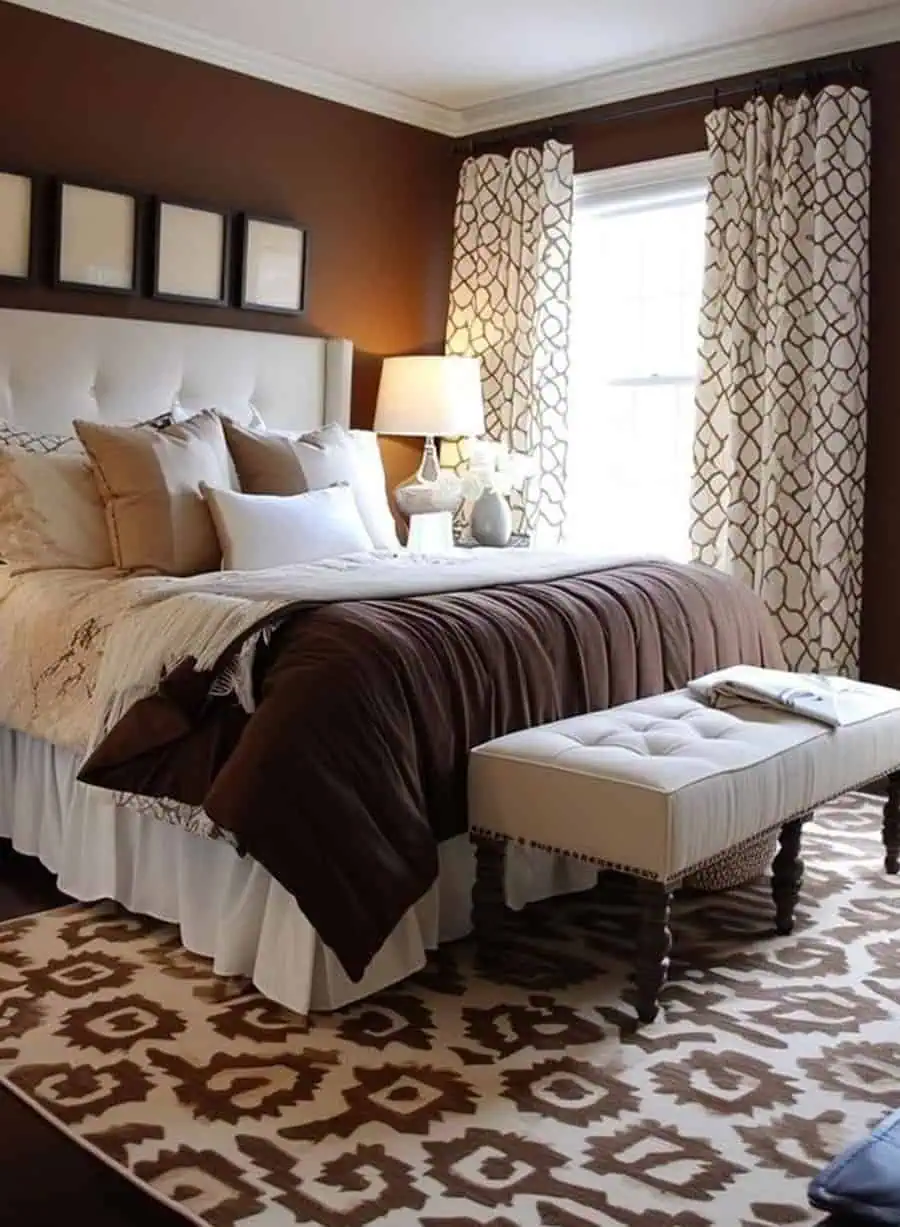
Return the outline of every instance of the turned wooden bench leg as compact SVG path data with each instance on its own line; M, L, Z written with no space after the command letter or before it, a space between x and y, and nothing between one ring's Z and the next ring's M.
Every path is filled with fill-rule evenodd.
M884 859L885 872L890 875L897 875L900 871L900 772L894 772L887 779L888 794L883 810L883 820L882 829L885 861Z
M793 932L795 907L798 900L804 872L804 864L799 855L801 846L803 824L810 818L812 814L805 814L783 825L779 833L779 850L772 865L772 892L776 913L776 932L780 935L787 935Z
M506 923L505 878L506 845L505 841L472 835L475 848L476 870L472 901L472 920L476 943L476 956L479 966L489 971L503 956L503 931Z
M639 1020L644 1023L652 1023L659 1013L659 995L667 980L672 946L670 922L673 893L664 883L642 880L638 884L639 916L635 971L633 977L635 989L635 1004Z

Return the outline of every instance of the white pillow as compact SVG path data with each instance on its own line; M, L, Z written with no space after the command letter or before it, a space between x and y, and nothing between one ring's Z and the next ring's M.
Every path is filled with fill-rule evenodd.
M293 441L309 488L314 490L344 482L352 489L361 515L375 548L397 550L401 548L388 500L382 459L376 435L368 431L348 431L338 424L330 424L316 431L295 437Z
M327 488L297 495L252 495L208 487L204 488L223 554L223 567L228 570L255 570L306 562L372 550L373 542L360 516L353 494L347 485Z
M402 548L397 533L396 523L389 501L384 463L377 435L371 430L352 429L349 433L356 450L361 484L364 488L368 519L373 523L369 530L374 540L379 537L379 548L398 550Z

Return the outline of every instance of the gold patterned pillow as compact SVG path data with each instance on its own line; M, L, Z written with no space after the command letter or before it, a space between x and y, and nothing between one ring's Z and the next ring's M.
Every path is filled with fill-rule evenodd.
M53 450L30 451L19 445L0 445L0 558L16 571L66 567L92 569L113 566L113 557L102 504L87 456L79 452L65 453L60 446Z

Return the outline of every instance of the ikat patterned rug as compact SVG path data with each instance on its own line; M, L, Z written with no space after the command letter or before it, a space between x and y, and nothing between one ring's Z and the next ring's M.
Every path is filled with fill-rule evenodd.
M65 908L0 926L0 1074L5 1085L78 1142L202 1227L418 1227L775 1227L818 1221L805 1202L807 1181L832 1155L900 1102L900 880L883 876L876 804L856 795L823 810L804 836L807 877L794 936L776 939L765 882L723 895L681 898L676 910L673 978L658 1022L637 1032L621 996L627 982L633 916L627 883L612 879L587 895L535 906L509 923L509 962L501 981L478 974L469 942L442 949L422 975L356 1007L305 1022L268 1003L244 984L216 979L205 962L183 952L171 927L132 918L111 906Z

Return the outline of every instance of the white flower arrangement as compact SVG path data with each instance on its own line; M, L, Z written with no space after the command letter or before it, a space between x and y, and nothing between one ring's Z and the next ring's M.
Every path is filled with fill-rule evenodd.
M533 474L536 468L532 457L509 449L502 442L486 439L471 439L460 446L466 461L461 473L464 498L475 501L486 489L507 497L512 489L520 488Z

